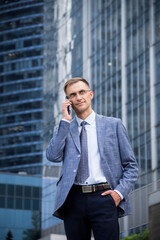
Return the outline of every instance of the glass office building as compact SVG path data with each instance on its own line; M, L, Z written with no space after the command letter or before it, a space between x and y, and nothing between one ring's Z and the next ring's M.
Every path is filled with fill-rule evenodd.
M0 173L0 236L1 240L9 239L7 237L8 230L12 232L13 239L20 240L27 236L24 232L30 229L36 229L34 222L36 219L37 228L37 232L40 228L41 222L40 223L41 209L41 198L42 182L42 178L38 176L24 175L20 174L8 173Z
M120 222L121 232L121 236L141 231L144 228L148 227L148 197L152 192L160 189L160 173L160 118L159 105L160 97L160 82L159 78L160 66L160 1L138 0L112 0L64 1L60 1L52 1L54 8L54 16L57 26L56 32L57 40L56 54L54 60L57 63L56 68L57 75L56 80L56 96L54 122L55 126L61 117L61 103L64 98L63 87L64 83L69 77L82 76L88 80L94 93L94 97L92 102L93 108L97 113L115 117L121 118L128 131L132 146L140 168L140 175L134 190L130 195L133 211L133 215L123 218ZM79 56L83 63L79 63ZM81 68L76 68L77 63Z
M43 0L26 0L20 0L6 1L4 0L0 2L0 139L1 143L0 148L0 171L6 171L15 172L24 171L30 174L41 174L42 170L42 132L43 100Z
M54 164L46 160L45 153L46 148L53 134L53 127L57 125L62 116L61 109L61 104L65 96L63 90L63 86L66 80L72 76L82 76L83 53L82 44L83 46L82 25L82 1L46 1L44 3L44 64L43 62L44 70L43 74L44 80L44 84L43 88L44 96L43 122L44 126L43 151L44 149L43 165L44 163L43 173L42 210L42 236L46 236L52 233L64 233L63 228L58 224L60 220L52 216L54 201L54 196L56 188L56 184L61 168L61 164Z
M47 161L45 155L45 150L52 135L54 126L56 126L61 118L61 103L65 97L63 90L63 85L68 78L82 76L88 80L94 93L93 108L99 114L121 118L128 131L132 146L140 168L140 175L130 196L134 215L122 219L120 223L122 236L141 231L143 227L148 227L148 195L160 189L160 112L159 108L160 94L160 2L152 0L79 0L31 0L18 0L12 1L2 0L0 4L0 138L1 142L0 151L0 171L9 171L14 172L25 171L32 174L43 174L42 209L42 235L45 236L53 232L58 232L55 226L58 222L51 216L54 199L52 194L55 190L55 186L61 166Z

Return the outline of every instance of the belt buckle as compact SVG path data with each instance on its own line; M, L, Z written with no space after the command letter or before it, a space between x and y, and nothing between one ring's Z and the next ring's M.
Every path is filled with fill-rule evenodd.
M92 191L92 186L82 186L82 192L85 193L91 193Z
M107 183L103 184L102 185L104 190L110 187L111 186Z

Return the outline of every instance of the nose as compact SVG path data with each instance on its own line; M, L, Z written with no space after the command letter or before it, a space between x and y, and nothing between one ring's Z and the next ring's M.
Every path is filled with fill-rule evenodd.
M76 99L79 100L83 97L78 93L76 95Z

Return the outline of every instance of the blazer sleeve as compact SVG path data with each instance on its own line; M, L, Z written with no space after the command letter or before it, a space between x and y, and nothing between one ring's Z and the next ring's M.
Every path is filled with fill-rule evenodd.
M137 179L138 175L138 165L133 152L126 130L120 119L119 119L117 123L117 134L118 140L119 150L121 161L122 166L123 170L123 174L119 182L119 183L115 189L116 190L117 190L123 195L124 199L126 195L127 196L132 189Z
M70 123L65 121L61 120L59 125L56 129L53 134L53 138L52 138L48 147L46 150L46 156L49 161L56 162L61 162L63 159L63 155L65 147L66 138L67 138L70 125Z

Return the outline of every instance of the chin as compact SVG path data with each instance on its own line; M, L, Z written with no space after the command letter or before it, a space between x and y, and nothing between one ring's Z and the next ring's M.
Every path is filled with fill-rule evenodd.
M76 113L82 113L87 109L81 108L76 109L78 108L76 108L74 109Z
M83 113L85 111L82 109L75 109L77 110L75 112L79 113Z

